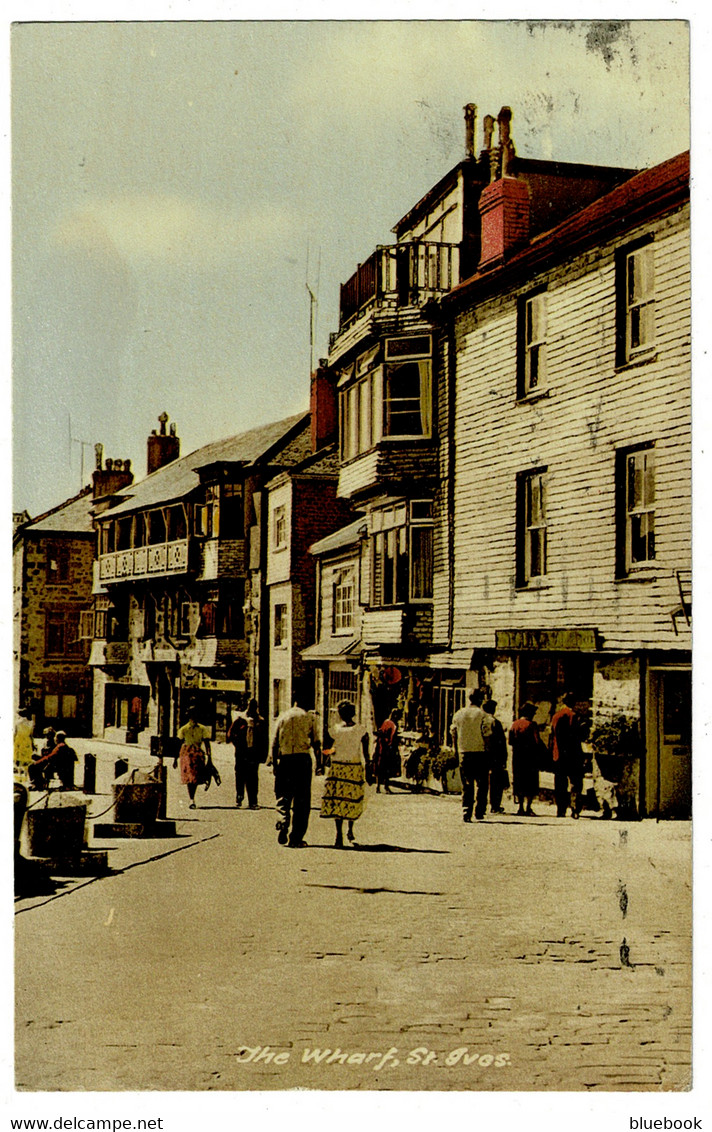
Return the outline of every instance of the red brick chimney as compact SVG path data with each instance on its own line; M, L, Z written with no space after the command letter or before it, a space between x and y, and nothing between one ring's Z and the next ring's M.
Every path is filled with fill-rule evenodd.
M95 500L112 495L118 491L132 484L133 478L130 460L112 459L107 458L104 462L103 453L103 444L95 444L96 466L92 476L92 495Z
M503 106L498 117L499 138L497 146L491 145L494 121L489 115L484 120L485 154L489 157L491 183L483 189L479 199L479 208L481 219L481 251L478 270L484 270L502 265L505 260L525 245L529 238L530 204L529 190L526 183L509 174L509 170L515 151L510 136L511 109Z
M180 454L180 440L176 434L176 426L174 422L170 426L170 432L166 433L166 425L168 421L168 414L164 412L159 415L160 429L159 434L154 429L148 438L147 447L147 475L176 460Z
M320 366L313 373L311 377L310 403L311 425L311 444L313 453L336 440L338 433L338 409L336 388L325 367Z

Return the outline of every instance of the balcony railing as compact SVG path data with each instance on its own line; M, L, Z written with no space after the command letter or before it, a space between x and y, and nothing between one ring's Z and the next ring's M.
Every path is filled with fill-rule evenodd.
M421 305L430 299L441 297L459 282L459 245L424 242L379 246L340 289L340 329L378 302L390 301L398 305Z
M171 542L117 551L99 556L99 575L102 582L129 579L144 578L156 575L184 574L188 568L188 540L184 539Z

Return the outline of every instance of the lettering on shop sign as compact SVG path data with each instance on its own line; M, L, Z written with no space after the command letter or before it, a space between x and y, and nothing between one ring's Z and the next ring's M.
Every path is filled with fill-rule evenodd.
M579 628L575 629L517 629L497 630L495 636L497 649L557 651L591 651L597 648L596 632L595 628Z

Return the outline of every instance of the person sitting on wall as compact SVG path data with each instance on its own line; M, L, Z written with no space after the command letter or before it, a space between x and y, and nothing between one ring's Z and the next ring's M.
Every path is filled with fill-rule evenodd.
M66 742L66 734L63 730L55 734L49 727L45 733L49 740L48 731L54 735L54 745L48 750L51 743L47 742L43 748L41 756L33 762L29 769L29 775L32 785L37 789L47 789L54 775L60 778L61 789L74 789L75 765L77 758L76 752Z
M75 750L66 743L66 733L59 730L56 734L56 745L50 757L54 773L59 777L62 789L69 790L74 789L75 783L75 765L78 760Z

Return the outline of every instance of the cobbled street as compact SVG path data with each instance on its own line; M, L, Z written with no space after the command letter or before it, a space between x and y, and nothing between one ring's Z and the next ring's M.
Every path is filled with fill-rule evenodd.
M400 793L372 795L356 829L360 846L340 852L332 847L333 825L312 812L307 849L293 850L277 845L271 772L263 767L260 811L235 810L230 755L217 747L223 785L198 794L199 808L191 812L177 773L169 770L168 816L179 819L176 839L94 842L111 849L109 877L61 879L54 894L20 899L16 906L16 1081L18 1089L44 1091L310 1089L557 1090L679 1090L690 1082L691 944L690 823L606 822L594 815L557 821L552 807L540 802L534 819L489 815L483 823L462 824L458 797ZM93 811L105 809L111 798L96 796ZM313 803L317 808L322 780L316 778Z

